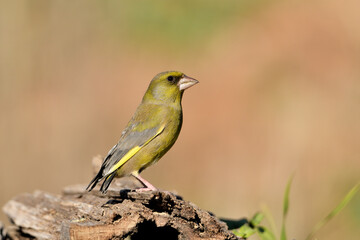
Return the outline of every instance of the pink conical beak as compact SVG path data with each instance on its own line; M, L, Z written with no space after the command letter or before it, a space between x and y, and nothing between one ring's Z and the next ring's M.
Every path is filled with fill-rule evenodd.
M182 91L198 83L199 83L199 81L193 78L189 77L185 75L179 80L178 85L179 88L181 92Z

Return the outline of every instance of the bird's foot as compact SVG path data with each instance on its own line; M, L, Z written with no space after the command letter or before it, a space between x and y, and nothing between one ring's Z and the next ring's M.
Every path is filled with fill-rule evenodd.
M155 187L153 185L143 178L137 173L133 173L132 175L140 181L144 186L144 188L136 189L138 190L136 191L140 190L142 191L140 192L151 191L157 191L159 190ZM140 189L144 189L142 190Z

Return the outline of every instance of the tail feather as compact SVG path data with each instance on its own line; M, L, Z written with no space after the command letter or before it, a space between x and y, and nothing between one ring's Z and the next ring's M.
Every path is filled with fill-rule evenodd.
M105 194L109 186L116 174L116 171L110 174L108 174L104 176L103 173L103 169L100 169L96 176L93 178L87 187L86 190L90 191L89 192L93 190L98 183L105 178L105 179L102 184L100 188L100 191Z
M100 188L100 190L102 193L106 193L107 190L109 186L116 174L116 172L111 173L113 174L108 175L104 181L103 182Z
M102 171L100 170L97 175L93 178L87 187L86 190L90 191L89 192L93 190L93 189L97 184L98 182L102 180L103 176L102 175Z

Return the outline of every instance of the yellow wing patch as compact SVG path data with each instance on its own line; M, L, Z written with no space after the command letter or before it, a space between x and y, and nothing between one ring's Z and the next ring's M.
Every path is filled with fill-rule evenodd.
M165 128L165 126L162 126L155 135L148 140L143 144L140 146L136 146L128 151L119 161L119 162L114 165L108 172L106 175L113 173L115 171L123 165L136 154L139 150L145 146L156 137L160 134L162 133L162 132Z

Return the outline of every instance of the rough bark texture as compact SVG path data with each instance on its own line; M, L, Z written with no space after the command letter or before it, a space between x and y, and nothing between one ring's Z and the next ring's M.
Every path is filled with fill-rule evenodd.
M123 189L129 187L134 187L132 182L126 179L116 180L105 196L96 189L89 193L84 191L85 185L78 185L65 188L62 195L58 195L37 191L31 194L25 193L18 196L8 202L3 209L13 224L5 228L0 225L0 237L12 239L114 239L239 239L228 230L226 224L220 221L214 216L208 212L200 209L192 203L184 200L180 197L168 192L158 191L139 192ZM119 186L122 190L113 190Z

